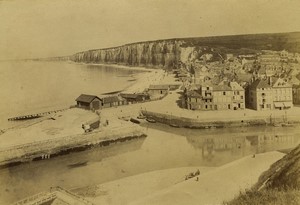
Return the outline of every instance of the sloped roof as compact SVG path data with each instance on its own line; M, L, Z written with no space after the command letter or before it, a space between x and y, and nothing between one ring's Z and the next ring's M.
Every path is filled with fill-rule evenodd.
M281 87L288 88L293 86L289 83L284 81L283 79L279 78L275 78L275 80L273 80L273 87L278 87L276 88Z
M241 86L236 82L230 82L230 86L232 90L236 90L241 91L239 90L244 90L242 86Z
M218 85L214 85L213 88L214 91L231 91L232 90L231 87L227 86L229 85L224 84L220 84Z
M122 101L124 99L121 99L117 96L104 96L102 97L103 103L110 103Z
M169 89L169 85L150 85L149 88L149 90L168 90Z
M258 74L266 74L266 68L265 67L261 67L258 71Z
M139 95L135 94L127 93L129 94L125 93L121 93L120 95L124 98L137 98L138 96Z
M195 90L190 90L188 91L187 92L187 96L190 97L199 97L200 99L201 96L199 92Z
M292 75L292 79L290 81L291 84L295 85L299 85L300 83L300 81L297 77L293 76Z
M267 79L259 79L255 80L250 86L250 89L255 89L266 88L270 88L271 86L269 84Z
M121 95L120 93L121 97L126 98L137 98L139 96L148 96L148 94L144 93L121 93Z
M230 87L228 82L223 80L224 81L222 81L217 85L213 85L213 90L216 91L228 91L232 90L231 87Z
M95 98L99 98L97 99L102 100L100 98L94 95L81 94L81 95L75 100L80 102L91 103Z

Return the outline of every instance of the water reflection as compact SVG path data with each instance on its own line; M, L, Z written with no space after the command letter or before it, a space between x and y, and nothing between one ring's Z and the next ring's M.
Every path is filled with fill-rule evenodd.
M266 152L275 150L288 149L293 147L300 143L299 138L297 133L292 134L276 132L262 132L258 131L258 133L251 133L251 136L247 133L225 133L216 135L212 134L213 135L206 134L205 136L193 135L186 136L187 141L196 149L201 149L203 159L207 161L211 161L216 158L221 158L226 155L230 155L234 157L239 157L245 156L250 154L254 154Z
M106 147L97 148L90 150L71 154L44 161L33 162L16 167L0 170L0 199L6 199L7 202L12 202L16 200L48 189L52 186L61 186L67 189L102 183L133 175L156 170L180 167L211 166L220 166L241 158L247 155L282 149L286 149L294 147L299 143L300 135L300 131L299 127L291 128L258 127L197 130L181 128L175 128L157 123L145 123L141 126L148 127L147 131L148 137L143 139L135 140ZM80 162L87 161L87 165L69 169L68 165Z
M110 163L121 155L125 155L140 149L145 140L144 138L116 144L105 147L94 148L94 149L58 157L47 160L28 163L18 166L0 170L0 204L8 204L17 200L43 191L47 191L51 186L61 186L67 188L71 188L85 186L91 184L103 183L101 182L114 179L120 177L121 168L117 164L113 165ZM70 169L68 165L86 160L88 165Z
M178 136L186 139L186 141L194 151L189 151L190 153L194 152L194 156L201 156L201 159L197 159L200 166L220 166L245 156L255 154L278 150L291 149L300 143L300 127L264 127L266 126L258 127L228 128L220 129L191 129L179 128L175 129L169 126L157 123L155 124L144 124L143 126L174 134Z

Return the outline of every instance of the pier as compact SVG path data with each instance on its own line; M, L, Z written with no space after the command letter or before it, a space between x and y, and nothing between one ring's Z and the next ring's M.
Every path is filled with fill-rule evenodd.
M63 108L65 109L53 110L55 111L50 111L34 114L32 114L20 116L9 118L8 117L8 121L24 120L32 119L41 117L47 115L55 113L64 111L70 108Z
M57 138L42 140L24 144L19 144L12 146L0 148L0 168L3 168L9 166L17 165L21 163L36 160L44 160L49 159L56 156L67 154L73 152L82 151L97 146L101 147L106 146L112 143L122 142L127 141L134 139L146 137L146 135L143 130L138 127L133 125L125 127L118 127L110 129L104 130L100 129L89 133L85 133L74 135L64 136Z

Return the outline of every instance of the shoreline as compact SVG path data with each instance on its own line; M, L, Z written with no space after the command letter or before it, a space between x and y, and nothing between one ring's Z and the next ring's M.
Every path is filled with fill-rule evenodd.
M71 189L77 194L96 204L184 204L186 200L192 204L220 204L222 201L233 198L238 192L249 188L256 183L261 173L268 169L271 164L282 158L285 154L275 151L259 154L254 158L247 156L243 158L218 167L183 167L158 170L135 175L104 183L91 186ZM185 180L185 176L197 170L200 170L199 181L197 181L196 177ZM219 184L217 192L221 194L217 198L215 195L216 191L215 184ZM231 170L235 170L234 174Z
M48 159L55 157L69 154L86 150L96 147L103 147L108 146L115 143L128 141L141 138L148 137L144 132L134 129L129 131L119 130L113 130L118 133L100 131L96 131L91 133L79 135L65 137L58 139L35 142L28 144L30 145L25 144L19 145L5 149L0 150L1 154L0 169L14 166L33 161L37 161L41 160ZM83 139L84 136L90 138L87 140Z
M149 72L158 70L162 70L162 68L149 67L135 66L130 66L119 64L113 64L97 63L89 63L79 62L71 61L67 61L65 62L79 65L86 65L103 66L109 66L117 68L127 69L141 71Z
M112 93L117 92L120 93L122 92L127 93L139 93L144 92L144 90L148 88L151 84L158 84L161 82L165 72L163 68L146 67L136 66L130 66L117 64L113 64L93 63L80 63L72 61L68 61L68 63L71 63L77 65L83 65L104 66L108 66L117 68L131 70L142 71L144 72L133 74L134 82L130 85L121 90L117 91L112 91L108 93Z
M3 141L0 147L0 166L4 167L9 164L18 164L21 162L25 162L35 160L46 159L55 156L66 154L70 152L85 150L95 146L105 146L111 143L124 141L146 136L142 128L134 124L116 119L110 120L110 125L105 125L103 120L99 128L87 133L82 129L82 125L88 121L100 118L95 113L76 108L72 108L43 118L25 126L8 130L0 135Z

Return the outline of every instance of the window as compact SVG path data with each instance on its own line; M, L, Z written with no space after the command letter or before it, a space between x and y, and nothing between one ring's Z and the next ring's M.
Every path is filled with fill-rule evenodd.
M226 92L223 92L223 95L226 95Z
M241 99L245 98L243 97L245 96L241 95Z
M239 91L237 91L237 95L239 95Z
M206 110L208 107L208 105L205 105Z
M209 90L209 87L205 88L208 90Z

